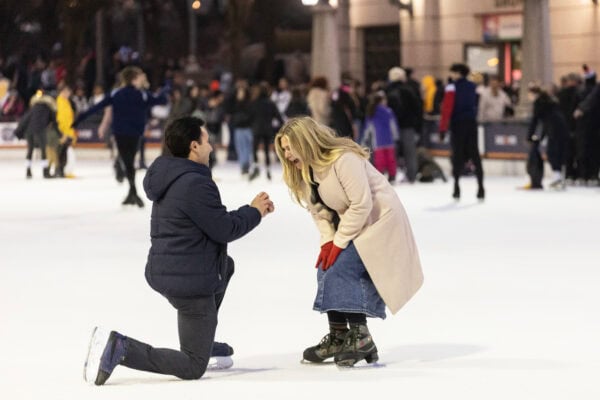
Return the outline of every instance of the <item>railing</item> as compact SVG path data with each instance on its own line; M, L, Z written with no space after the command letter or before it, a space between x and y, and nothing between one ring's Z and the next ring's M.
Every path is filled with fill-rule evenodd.
M479 124L479 146L483 159L520 160L526 159L529 151L529 146L527 142L527 135L528 121L523 119L516 119L512 118L488 123ZM424 127L421 139L421 145L429 148L434 156L447 157L450 153L449 134L441 143L438 132L438 126L439 118L430 118L426 117L424 123ZM103 142L97 135L97 123L85 121L78 129L79 134L78 147L99 147ZM24 147L24 141L19 141L14 138L13 132L18 124L14 121L0 122L0 147ZM159 143L164 127L164 119L152 118L146 135L148 144Z

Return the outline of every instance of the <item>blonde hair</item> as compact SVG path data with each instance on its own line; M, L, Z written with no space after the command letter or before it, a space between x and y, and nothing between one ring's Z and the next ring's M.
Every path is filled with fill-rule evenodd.
M317 171L322 170L334 163L343 153L352 152L365 159L369 159L369 150L360 146L350 138L338 137L332 129L319 123L310 117L301 117L291 119L281 128L275 138L275 149L283 167L283 179L288 186L293 197L300 205L304 206L309 193L310 184L314 183L311 178L310 167ZM298 169L294 164L285 158L285 152L280 141L285 137L288 139L290 147L302 162L302 168Z

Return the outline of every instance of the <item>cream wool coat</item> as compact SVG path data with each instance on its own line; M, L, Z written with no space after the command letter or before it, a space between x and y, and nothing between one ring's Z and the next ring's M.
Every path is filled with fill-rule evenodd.
M319 184L318 191L324 203L339 214L340 222L337 232L333 227L331 214L326 208L319 204L314 205L309 202L308 208L321 234L321 244L331 241L340 248L346 248L352 240L359 255L384 302L393 314L397 313L417 291L423 283L423 275L418 252L407 215L396 193L385 177L374 168L369 161L349 151L339 157L331 166L322 171L314 170L314 180Z

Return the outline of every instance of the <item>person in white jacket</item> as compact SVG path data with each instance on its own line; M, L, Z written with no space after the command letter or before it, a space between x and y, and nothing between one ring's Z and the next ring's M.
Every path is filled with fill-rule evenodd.
M480 94L478 112L478 121L483 123L496 121L504 118L506 108L511 106L511 102L507 94L502 89L498 77L490 77L489 86L483 89Z

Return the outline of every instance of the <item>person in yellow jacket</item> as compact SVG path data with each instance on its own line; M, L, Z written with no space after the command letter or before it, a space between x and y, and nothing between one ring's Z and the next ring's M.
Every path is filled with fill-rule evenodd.
M74 112L70 100L73 91L69 85L65 84L61 86L56 102L57 104L57 122L59 130L62 135L60 142L59 153L59 166L57 172L57 177L65 177L74 178L73 172L75 161L75 155L73 148L77 140L77 131L72 127L75 117Z

